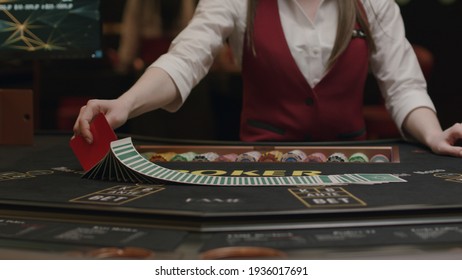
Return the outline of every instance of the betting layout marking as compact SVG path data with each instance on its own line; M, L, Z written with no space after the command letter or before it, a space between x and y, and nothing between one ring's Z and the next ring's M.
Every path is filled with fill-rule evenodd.
M299 200L305 205L310 208L336 207L359 207L368 206L365 202L356 197L341 187L304 187L300 188L293 188L289 189L290 194L291 193Z
M69 202L80 203L92 204L109 205L121 205L129 202L163 190L165 189L161 186L139 185L121 185L106 189L93 193L73 199Z

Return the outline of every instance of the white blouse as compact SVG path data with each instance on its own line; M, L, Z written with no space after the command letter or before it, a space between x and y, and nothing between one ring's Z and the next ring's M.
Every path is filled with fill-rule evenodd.
M243 53L244 35L246 26L247 0L201 0L191 21L185 30L183 30L173 42L168 53L159 58L151 67L159 67L166 71L176 83L182 98L180 104L172 104L163 109L176 111L187 98L192 88L206 75L212 64L215 57L227 39L239 65ZM387 107L399 128L408 114L417 107L427 107L436 110L427 92L425 80L412 47L405 37L404 26L398 5L392 0L362 0L366 11L377 50L371 55L370 68L378 82ZM321 0L314 22L310 20L297 0L278 0L279 10L282 25L291 53L304 76L311 86L315 86L325 75L327 62L329 58L334 44L337 27L337 9L336 0Z

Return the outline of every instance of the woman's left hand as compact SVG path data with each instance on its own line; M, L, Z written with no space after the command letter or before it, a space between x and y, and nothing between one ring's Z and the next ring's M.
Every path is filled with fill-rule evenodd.
M462 143L462 123L456 123L456 124L436 135L429 141L429 146L434 153L442 155L448 155L456 157L462 157L462 146L459 145Z

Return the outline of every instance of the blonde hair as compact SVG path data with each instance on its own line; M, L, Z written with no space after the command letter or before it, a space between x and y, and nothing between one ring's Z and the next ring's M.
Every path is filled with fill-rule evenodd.
M337 0L339 10L338 17L338 26L336 38L332 52L328 62L328 67L330 68L349 45L352 36L352 32L354 29L357 22L366 36L366 39L370 52L375 50L375 44L371 35L367 17L361 3L357 0ZM247 27L247 39L248 45L252 50L255 56L256 52L253 39L254 33L254 19L258 3L259 0L248 0Z

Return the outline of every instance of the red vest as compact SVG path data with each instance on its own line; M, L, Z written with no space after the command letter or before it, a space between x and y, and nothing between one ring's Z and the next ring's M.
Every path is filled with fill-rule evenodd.
M368 49L366 39L353 37L348 47L335 63L331 69L315 87L311 88L300 71L293 57L287 44L280 19L277 0L259 0L254 22L254 43L256 54L254 56L246 41L244 46L242 75L244 88L240 136L242 141L307 141L362 140L366 138L365 125L362 110L364 86L368 71Z

